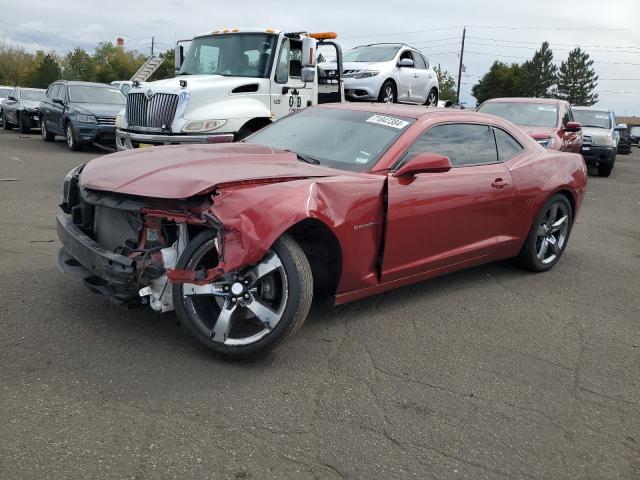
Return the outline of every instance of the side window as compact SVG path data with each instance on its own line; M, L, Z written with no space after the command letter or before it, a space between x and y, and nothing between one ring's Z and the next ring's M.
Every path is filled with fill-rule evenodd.
M419 69L426 69L428 68L422 55L415 53L414 55L415 63L415 67Z
M562 107L562 125L563 127L567 125L567 124L570 120L569 113L569 109L566 105Z
M428 69L430 68L430 63L427 57L425 57L421 55L424 61L426 66L425 68Z
M60 84L56 84L58 83L51 85L50 97L53 99L54 98L58 98L60 97L59 92Z
M523 151L524 149L512 136L503 130L494 127L494 131L497 147L499 161L505 161L514 157Z
M17 89L13 89L8 95L8 97L17 98Z
M279 54L278 59L275 75L275 82L281 84L287 83L289 79L289 68L290 50L289 39L285 38L282 43Z
M62 84L59 85L58 96L61 100L66 103L67 97L66 92L67 88L66 85Z
M420 136L413 144L402 159L402 163L405 163L419 153L431 152L446 156L450 159L452 167L493 163L498 161L495 139L490 127L486 125L466 124L445 124L432 127Z

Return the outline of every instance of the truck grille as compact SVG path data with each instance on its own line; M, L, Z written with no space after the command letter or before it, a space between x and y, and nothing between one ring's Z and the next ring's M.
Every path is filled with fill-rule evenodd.
M115 117L98 116L97 118L98 124L105 125L115 125Z
M157 93L149 99L145 93L129 93L127 98L126 111L128 125L135 127L145 127L163 129L171 126L175 115L178 103L178 95L162 93Z
M583 146L590 147L592 144L592 137L589 135L583 135Z

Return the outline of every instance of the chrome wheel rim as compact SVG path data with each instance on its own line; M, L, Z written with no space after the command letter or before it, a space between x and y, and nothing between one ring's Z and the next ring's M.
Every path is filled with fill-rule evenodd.
M427 101L428 105L430 106L435 104L436 102L436 95L434 91L431 91L428 96Z
M385 87L383 99L384 103L393 103L394 99L394 95L393 88L390 84Z
M69 148L72 148L74 143L73 136L71 128L71 126L68 126L67 128L67 132L66 137Z
M46 128L44 122L41 122L41 135L43 139L46 138Z
M270 334L282 319L288 300L288 285L287 276L281 259L273 250L269 250L261 262L242 271L229 274L213 283L202 285L188 283L182 284L182 295L186 313L190 316L200 333L207 336L213 343L229 346L246 346L257 342ZM212 251L216 244L212 241L206 243L190 260L188 269L210 268L212 262L206 262L207 257L211 258Z
M566 243L569 226L569 214L568 209L564 203L553 203L543 216L541 221L536 230L536 254L538 261L544 265L552 263L559 257Z

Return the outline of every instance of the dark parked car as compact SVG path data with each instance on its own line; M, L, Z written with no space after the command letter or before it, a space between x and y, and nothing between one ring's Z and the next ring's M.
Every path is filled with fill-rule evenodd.
M126 98L118 89L106 84L71 81L57 81L50 85L46 93L46 98L41 102L40 107L42 117L41 124L42 139L47 142L53 141L56 135L65 136L69 150L79 150L83 144L95 143L101 145L115 145L115 117L125 106Z
M7 86L0 86L0 123L1 121L3 126L4 124L2 114L2 107L3 101L9 94L13 89L13 87Z
M45 90L41 89L37 89L16 87L8 94L7 98L2 100L2 120L4 130L10 130L16 125L21 133L27 133L33 128L37 128L39 124L39 106L40 102L44 97Z
M631 125L629 126L630 138L630 143L633 145L640 146L640 126L636 125Z
M617 153L627 155L631 153L631 145L630 130L628 127L625 129L620 131L619 134L620 136L617 147Z

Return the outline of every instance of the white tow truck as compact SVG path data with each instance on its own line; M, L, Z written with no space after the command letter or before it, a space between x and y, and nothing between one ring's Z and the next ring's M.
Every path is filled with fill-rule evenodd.
M270 29L224 29L197 36L191 40L185 56L184 40L176 44L176 77L133 86L127 95L127 106L116 118L116 143L119 150L151 145L194 143L221 143L239 140L290 112L315 104L344 101L344 89L338 72L342 72L342 54L340 46L331 40L337 38L335 33L286 32ZM339 68L327 74L317 67L317 48L324 45L335 48Z

